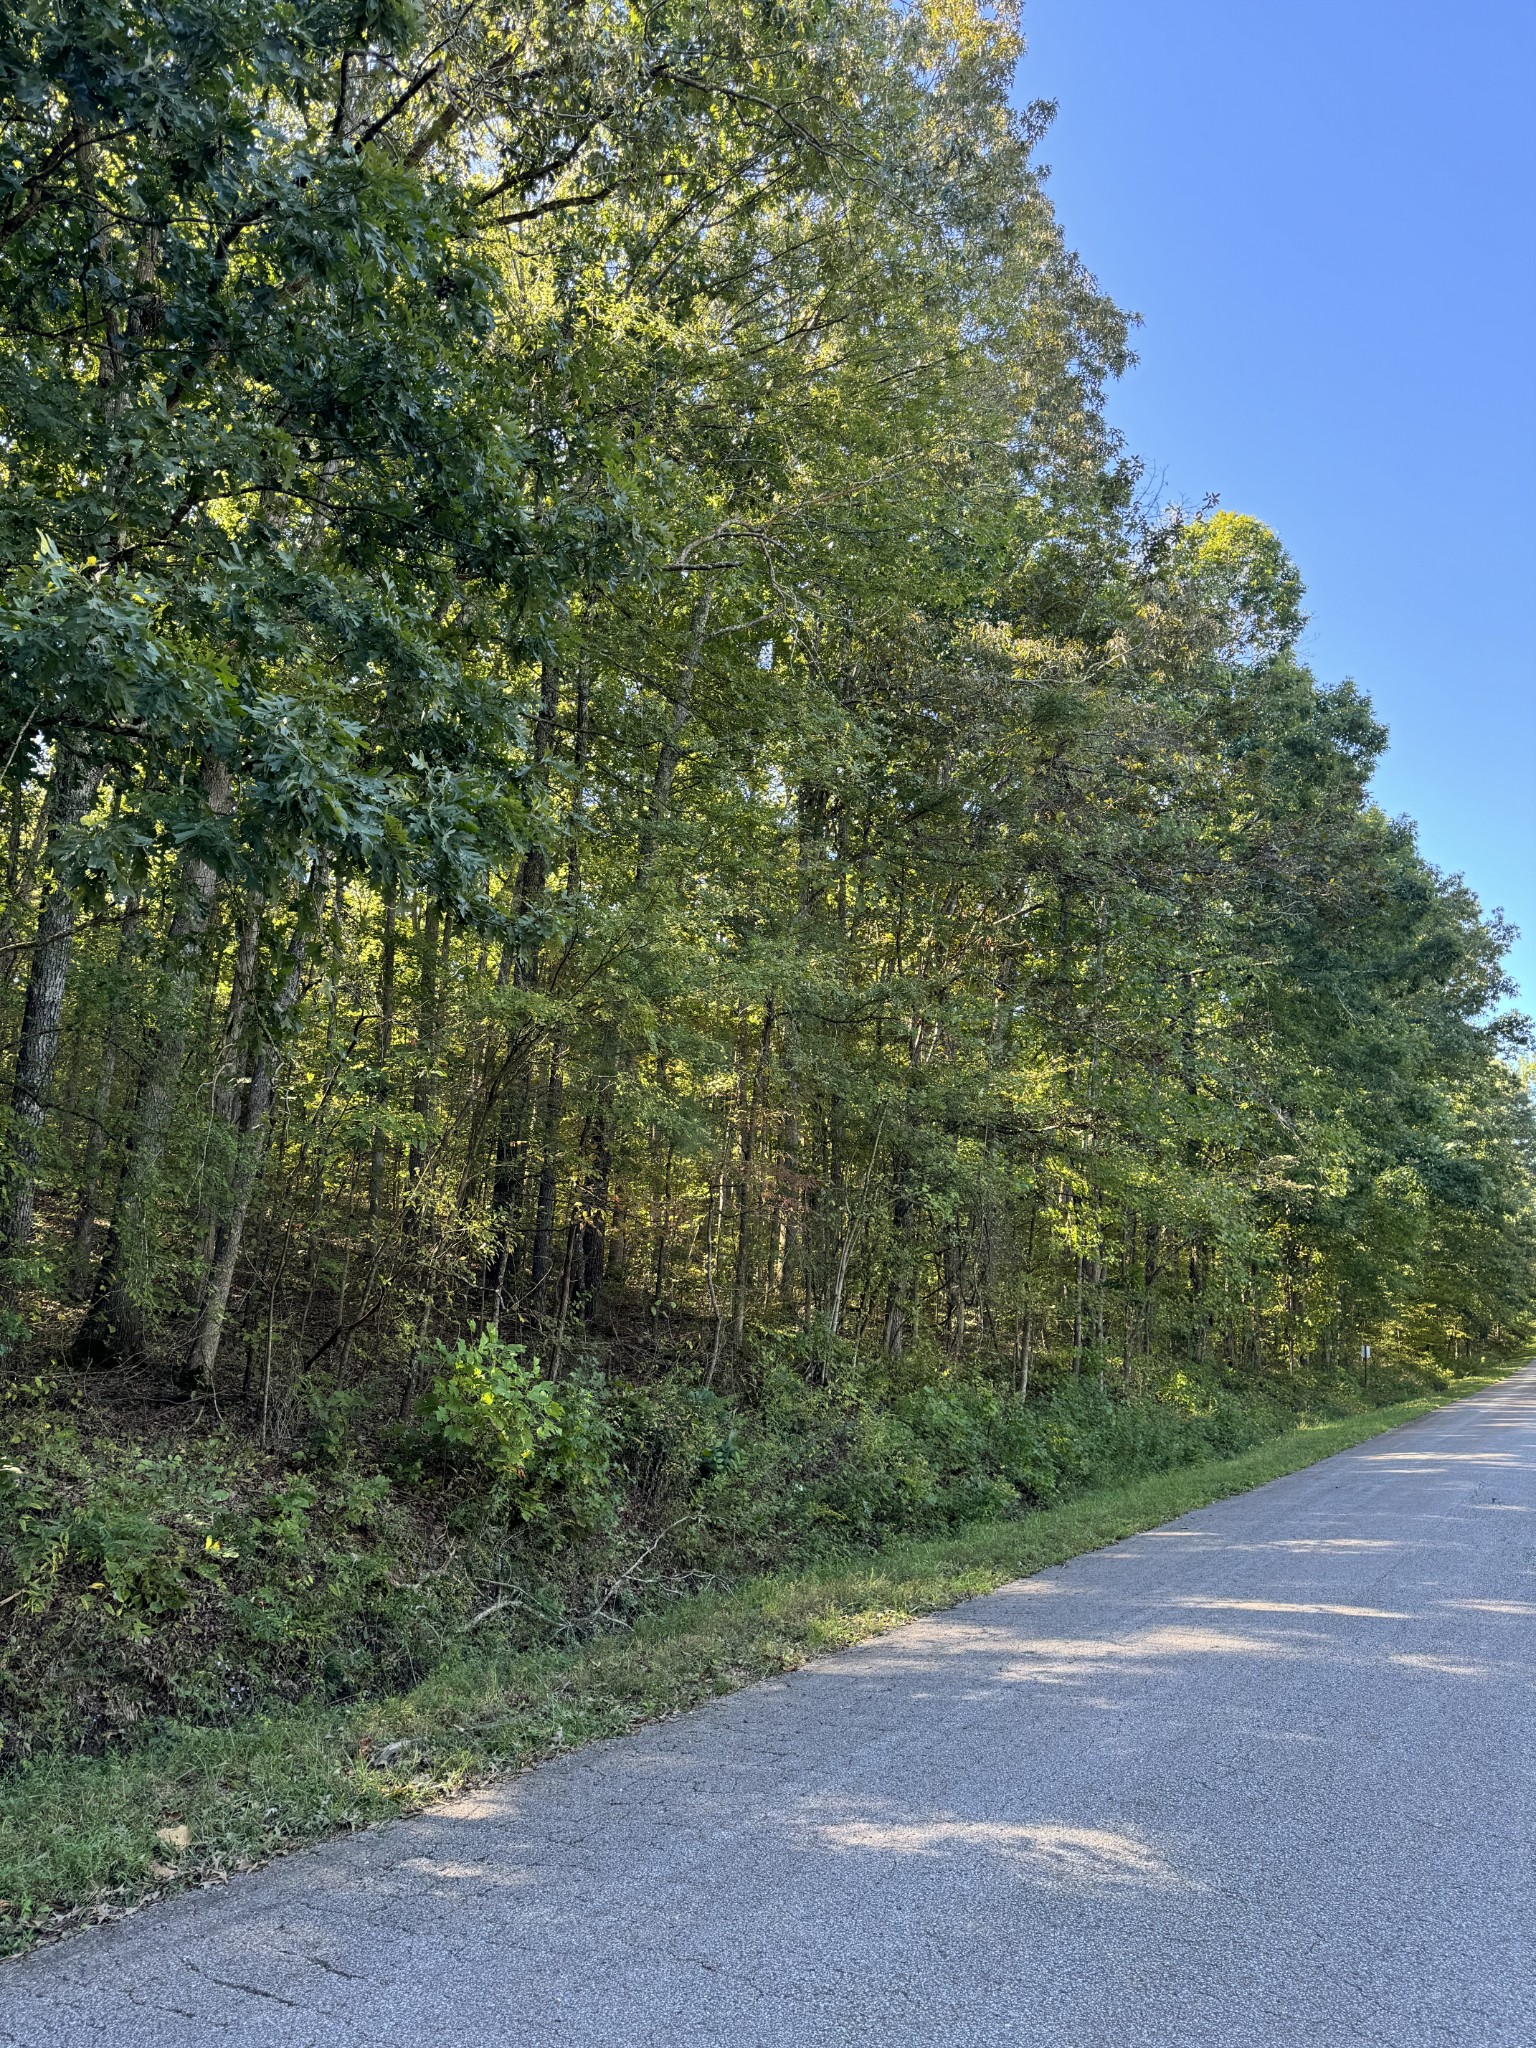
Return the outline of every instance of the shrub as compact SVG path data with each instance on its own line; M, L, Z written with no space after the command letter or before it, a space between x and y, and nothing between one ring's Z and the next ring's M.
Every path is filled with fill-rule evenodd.
M576 1523L592 1526L610 1511L610 1433L592 1389L575 1382L556 1383L541 1376L537 1359L525 1357L523 1346L505 1342L489 1326L474 1337L432 1347L438 1369L417 1408L419 1439L427 1458L443 1468L489 1480L498 1501L518 1520L544 1520L557 1506Z

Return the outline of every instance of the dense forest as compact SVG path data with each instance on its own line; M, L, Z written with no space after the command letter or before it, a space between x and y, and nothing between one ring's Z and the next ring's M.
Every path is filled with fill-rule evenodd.
M435 1560L456 1625L571 1557L652 1560L627 1586L1038 1498L1095 1459L1241 1434L1240 1412L1507 1351L1531 1323L1532 1125L1500 960L1505 933L1367 794L1384 736L1363 696L1303 664L1303 587L1279 540L1248 516L1159 505L1103 417L1129 328L1062 237L1036 160L1051 109L1017 106L1018 22L973 0L696 0L640 8L444 0L16 0L0 33L5 149L0 155L1 1199L10 1485L0 1537L29 1635L6 1652L11 1714L35 1710L86 1608L120 1660L81 1710L92 1728L133 1719L124 1688L185 1705L159 1635L225 1629L293 1686L366 1683L393 1642L429 1654L400 1616L401 1557ZM367 1656L282 1648L320 1596L326 1584ZM307 1578L269 1559L308 1544Z

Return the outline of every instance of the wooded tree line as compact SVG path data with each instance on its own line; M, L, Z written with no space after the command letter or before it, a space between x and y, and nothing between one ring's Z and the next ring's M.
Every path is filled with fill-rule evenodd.
M1531 1314L1531 1123L1499 966L1503 932L1365 794L1383 736L1362 696L1307 672L1300 581L1276 539L1249 518L1150 510L1101 410L1128 328L1064 243L1033 160L1048 109L1009 109L1021 39L1011 11L960 0L700 0L677 5L18 0L0 33L3 560L3 1229L13 1348L249 1403L266 1436L306 1378L381 1375L408 1406L423 1339L489 1322L560 1372L583 1360L740 1386L765 1345L816 1377L989 1370L1021 1390L1037 1375L1338 1369L1376 1351L1442 1361L1506 1340Z

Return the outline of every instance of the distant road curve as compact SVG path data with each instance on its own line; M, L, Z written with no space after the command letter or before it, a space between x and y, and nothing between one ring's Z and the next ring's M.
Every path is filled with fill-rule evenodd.
M0 2040L30 2048L646 2048L1205 2048L1534 2048L1536 2028L1536 1367L1483 1394L1294 1475L627 1739L597 1746L405 1823L291 1859L219 1890L187 1896L0 1970Z

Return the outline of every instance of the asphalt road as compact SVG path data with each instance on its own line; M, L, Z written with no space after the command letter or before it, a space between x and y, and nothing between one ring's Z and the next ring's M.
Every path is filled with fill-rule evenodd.
M1271 1485L624 1740L597 1746L410 1821L286 1861L225 1888L186 1896L0 1970L0 2040L33 2048L257 2048L770 2048L1002 2048L1304 2048L1531 2048L1536 2041L1536 1720L1536 1367L1498 1388Z

